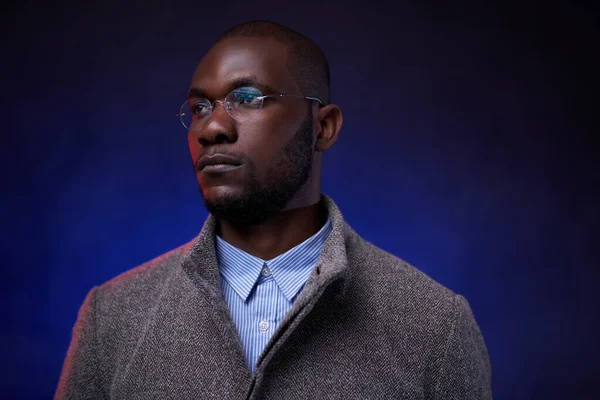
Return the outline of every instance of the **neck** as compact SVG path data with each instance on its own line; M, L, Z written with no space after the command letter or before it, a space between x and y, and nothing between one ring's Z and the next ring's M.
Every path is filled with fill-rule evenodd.
M320 230L327 220L327 212L320 201L307 206L285 210L260 225L236 225L224 220L218 220L217 231L226 242L248 253L265 260L274 258L306 240Z

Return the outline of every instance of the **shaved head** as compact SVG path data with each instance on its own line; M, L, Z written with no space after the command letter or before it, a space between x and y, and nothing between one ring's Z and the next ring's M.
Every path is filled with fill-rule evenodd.
M320 48L311 40L305 36L283 25L268 21L250 21L233 27L224 33L215 44L231 38L242 37L271 37L283 43L287 49L288 55L288 67L289 71L303 95L308 96L314 96L320 98L324 104L328 104L330 100L330 75L328 62Z
M261 107L254 110L252 121L237 121L225 107L215 107L197 129L188 129L188 142L198 184L207 209L227 226L255 226L263 224L285 211L314 206L321 200L320 181L322 153L334 143L342 123L341 111L337 105L329 103L329 70L327 62L319 47L306 37L282 25L264 21L253 21L236 26L224 33L204 56L192 76L189 93L210 101L223 99L239 88L251 87L266 95L284 93L296 96L266 96ZM223 160L220 168L203 165L198 160L210 161L216 154L229 157L229 163ZM318 97L324 105L304 96Z

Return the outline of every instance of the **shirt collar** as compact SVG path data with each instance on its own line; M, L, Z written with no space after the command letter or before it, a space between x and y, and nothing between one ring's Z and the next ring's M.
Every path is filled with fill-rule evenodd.
M241 298L246 301L252 289L261 275L261 271L264 265L268 267L275 282L289 302L298 294L311 272L319 256L324 244L332 229L332 225L329 216L326 222L320 230L308 239L282 254L270 260L266 261L247 253L223 240L220 236L216 235L216 253L221 275Z

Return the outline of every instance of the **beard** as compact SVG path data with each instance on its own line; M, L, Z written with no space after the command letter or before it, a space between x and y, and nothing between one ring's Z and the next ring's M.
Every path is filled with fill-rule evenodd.
M203 198L205 208L215 217L237 225L259 225L283 210L300 188L309 178L311 173L313 160L313 136L312 109L307 118L302 122L291 141L270 161L267 167L267 182L261 185L254 174L250 173L250 178L246 184L242 195L233 195L213 201Z

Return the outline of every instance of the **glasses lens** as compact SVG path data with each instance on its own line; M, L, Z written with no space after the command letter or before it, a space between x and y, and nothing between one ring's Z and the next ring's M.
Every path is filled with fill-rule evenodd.
M182 124L186 129L191 129L193 125L195 130L199 122L203 121L210 114L211 108L211 104L206 99L198 98L191 98L184 102L180 108L179 116Z
M258 110L262 108L263 102L263 95L261 91L253 87L242 87L234 90L229 93L226 98L225 101L227 105L227 109L231 116L233 118L239 122L245 122L252 119L256 116Z

